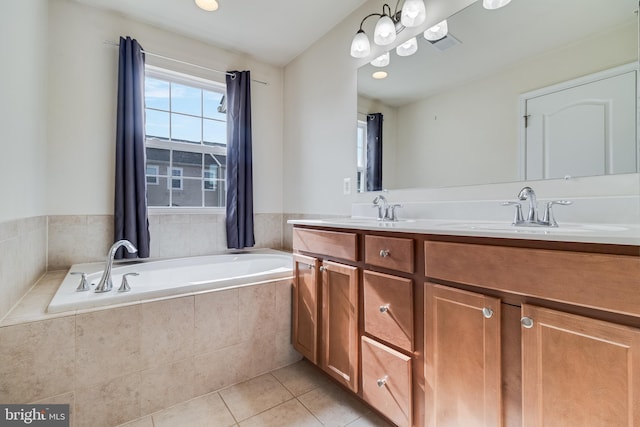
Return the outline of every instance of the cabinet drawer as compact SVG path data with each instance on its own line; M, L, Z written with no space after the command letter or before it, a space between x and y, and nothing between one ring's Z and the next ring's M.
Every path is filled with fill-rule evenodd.
M412 426L412 379L411 358L379 343L367 337L362 337L362 365L363 399L400 427Z
M414 331L413 326L413 286L411 280L369 271L365 271L363 275L364 281L364 328L367 333L399 347L409 352L413 350Z
M338 232L319 230L314 230L293 228L293 249L320 254L329 255L346 260L357 261L357 235L353 233Z
M395 238L367 235L365 238L365 263L372 265L387 268L409 273L414 273L414 243L412 239L400 238Z

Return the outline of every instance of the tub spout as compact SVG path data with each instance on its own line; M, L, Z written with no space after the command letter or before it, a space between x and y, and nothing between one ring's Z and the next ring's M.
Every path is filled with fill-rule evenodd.
M128 240L119 240L112 245L108 252L104 270L101 279L96 287L95 292L101 293L102 292L107 292L112 290L113 286L111 275L112 266L114 259L116 251L121 247L125 247L129 253L133 253L137 252L137 248Z

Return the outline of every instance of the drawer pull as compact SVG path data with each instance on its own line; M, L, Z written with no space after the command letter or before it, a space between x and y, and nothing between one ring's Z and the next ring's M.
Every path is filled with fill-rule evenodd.
M493 315L493 313L494 313L492 309L487 307L484 307L482 310L483 315L486 319L490 319Z
M389 309L389 304L384 304L386 305L381 305L379 308L380 313L386 313Z
M528 317L523 317L521 320L521 325L525 328L529 329L533 327L534 326L534 322L532 318Z
M380 257L381 257L385 258L389 256L390 254L389 250L385 249L382 249L380 252Z
M389 377L385 375L383 378L377 379L377 383L378 387L382 388L383 387L386 385L388 378Z

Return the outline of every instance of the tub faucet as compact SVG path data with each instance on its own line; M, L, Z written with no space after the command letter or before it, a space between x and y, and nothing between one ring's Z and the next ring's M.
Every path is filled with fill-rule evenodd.
M128 240L119 240L112 245L108 252L106 262L105 268L103 272L102 276L95 290L98 293L112 291L113 285L111 275L112 266L114 259L116 251L121 247L125 247L129 253L133 253L137 252L137 248Z

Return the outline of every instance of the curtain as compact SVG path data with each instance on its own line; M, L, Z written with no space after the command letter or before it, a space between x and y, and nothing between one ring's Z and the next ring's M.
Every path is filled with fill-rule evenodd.
M233 71L228 73L226 80L227 90L227 169L226 176L227 184L226 207L226 225L227 247L239 249L254 246L255 242L254 233L252 173L252 146L250 76L250 71Z
M367 144L366 183L366 191L378 191L382 190L382 147L383 139L382 135L383 123L383 117L382 113L367 114Z
M115 186L114 221L114 241L125 239L130 241L139 251L133 255L120 248L116 254L116 258L149 257L150 238L147 211L145 167L145 127L144 94L144 54L142 48L135 39L120 37L119 50L117 116Z

